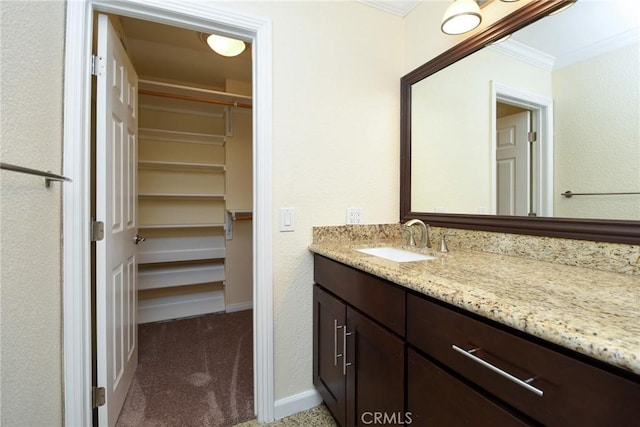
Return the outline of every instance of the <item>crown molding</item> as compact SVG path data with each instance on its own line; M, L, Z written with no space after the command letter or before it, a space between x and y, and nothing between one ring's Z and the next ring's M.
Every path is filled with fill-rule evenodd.
M378 9L398 16L404 17L419 4L419 0L398 0L394 1L390 0L357 0L359 2Z
M493 50L547 71L552 71L556 60L556 58L552 56L511 39L510 39L498 44L492 45L489 48Z

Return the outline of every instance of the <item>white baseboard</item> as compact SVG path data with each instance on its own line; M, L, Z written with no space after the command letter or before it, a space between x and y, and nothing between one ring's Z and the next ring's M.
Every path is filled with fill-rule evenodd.
M226 306L226 310L224 310L228 313L253 309L253 301L248 301L239 303L231 304L227 304Z
M323 401L320 395L314 388L276 401L274 403L274 413L275 419L280 419L294 414L303 411L310 409L319 405Z

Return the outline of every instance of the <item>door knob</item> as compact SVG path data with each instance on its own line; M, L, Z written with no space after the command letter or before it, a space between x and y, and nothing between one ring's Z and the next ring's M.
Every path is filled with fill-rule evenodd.
M141 242L143 242L147 239L144 237L139 236L141 235L136 234L133 239L135 244L137 245L138 244Z

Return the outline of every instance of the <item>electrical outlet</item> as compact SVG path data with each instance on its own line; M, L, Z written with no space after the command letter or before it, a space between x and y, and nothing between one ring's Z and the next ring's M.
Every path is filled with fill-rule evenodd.
M362 224L363 222L362 208L348 208L346 212L346 224Z

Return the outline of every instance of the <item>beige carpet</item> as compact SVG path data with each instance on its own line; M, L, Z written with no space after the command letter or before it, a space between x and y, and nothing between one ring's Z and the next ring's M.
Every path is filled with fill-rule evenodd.
M226 314L214 314L186 319L139 325L139 364L117 424L118 427L148 426L159 427L189 426L200 427L220 427L231 426L254 418L253 385L252 310Z

